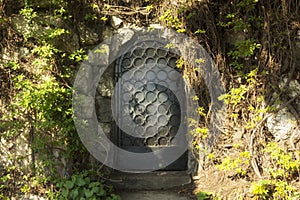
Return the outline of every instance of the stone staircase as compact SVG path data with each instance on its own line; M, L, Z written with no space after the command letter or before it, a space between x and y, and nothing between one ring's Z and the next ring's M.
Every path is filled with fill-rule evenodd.
M122 200L189 200L193 199L190 194L186 193L179 193L179 190L175 188L178 188L191 184L191 179L190 175L183 171L165 171L159 172L141 173L135 174L118 172L113 174L110 178L109 184L113 185L116 189Z

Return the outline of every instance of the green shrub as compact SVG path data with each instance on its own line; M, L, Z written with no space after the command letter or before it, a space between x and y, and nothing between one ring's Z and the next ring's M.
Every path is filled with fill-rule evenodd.
M63 199L82 200L86 199L93 200L99 200L103 199L108 200L120 200L120 197L118 195L112 194L112 190L111 188L104 185L103 181L97 181L93 180L88 176L88 172L87 171L78 174L74 174L71 178L72 179L65 179L61 181L56 186L60 189L53 196L57 199L65 200Z
M280 199L295 200L300 198L300 194L296 187L293 186L291 180L297 176L299 176L300 160L295 159L292 152L288 153L278 146L276 142L269 142L263 151L271 158L271 165L265 169L266 175L268 179L261 180L257 182L253 182L250 191L254 195L254 199ZM294 152L299 153L300 152Z

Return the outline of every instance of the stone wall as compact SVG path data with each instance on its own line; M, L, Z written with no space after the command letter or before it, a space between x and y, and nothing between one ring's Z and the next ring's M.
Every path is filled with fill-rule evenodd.
M75 86L79 92L78 98L83 99L82 103L78 103L80 112L83 111L80 115L81 120L91 120L93 116L93 107L94 105L99 125L102 129L105 135L113 141L116 141L116 132L116 126L113 118L111 104L112 104L111 100L114 90L115 80L115 62L120 49L122 49L124 44L129 41L137 33L143 35L142 33L144 30L146 35L146 30L131 28L121 28L116 31L118 33L118 37L113 40L107 40L99 46L92 50L89 55L89 60L81 65L82 69L77 78L79 77ZM197 164L196 163L191 152L188 155L188 171L195 173ZM102 71L102 67L106 69L98 82L97 77L97 75L90 73L93 72ZM96 88L95 101L93 101L93 91L93 83L97 80ZM114 155L107 155L111 157L107 162L113 162L113 160ZM97 56L97 50L103 50L101 56ZM108 150L102 153L104 155L110 151ZM85 100L90 99L90 102ZM83 81L85 80L91 80L89 81Z

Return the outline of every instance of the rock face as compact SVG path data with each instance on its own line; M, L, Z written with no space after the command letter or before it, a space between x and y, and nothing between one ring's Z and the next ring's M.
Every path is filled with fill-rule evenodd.
M300 139L299 120L297 124L297 118L299 117L300 107L300 89L299 74L295 79L290 81L287 87L285 87L288 80L287 78L283 78L283 82L279 83L279 87L292 102L289 102L288 105L285 105L286 102L279 103L277 106L278 109L281 106L285 106L285 107L272 115L267 119L267 126L270 133L274 136L275 140L279 142L283 142L288 141L292 147L298 142L298 146ZM294 50L296 58L296 64L295 68L299 70L300 66L300 32L298 29L297 35L295 41L295 48ZM278 94L274 94L274 98L277 98ZM289 107L292 106L293 108Z
M116 29L121 28L119 27L123 24L123 20L115 16L112 16L111 21L112 26Z
M295 117L291 114L287 108L285 108L281 110L273 116L268 118L267 121L267 125L269 130L275 138L277 140L275 141L286 140L291 136L292 131L297 131L295 130L297 126L297 125Z
M276 141L281 141L289 139L292 135L298 137L300 137L300 133L298 127L296 118L290 111L287 107L285 107L267 119L267 125L269 130L274 137L275 137ZM295 98L294 102L296 103L297 107L296 109L300 110L300 102L296 100L298 99L296 95L299 95L300 89L300 85L297 80L292 80L287 88L288 92L290 98ZM284 86L287 81L286 77L280 85L282 87Z

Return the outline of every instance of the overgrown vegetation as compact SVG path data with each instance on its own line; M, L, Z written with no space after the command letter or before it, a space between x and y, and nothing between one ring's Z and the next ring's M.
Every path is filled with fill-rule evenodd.
M50 196L55 199L90 199L95 200L99 199L114 200L120 200L120 197L114 194L112 194L112 189L111 187L107 187L105 186L103 181L98 181L92 180L88 175L88 173L89 172L85 171L78 174L76 174L72 175L71 179L66 179L61 181L57 183L59 190L52 194Z
M194 143L196 152L207 157L202 167L202 173L213 179L212 174L224 174L228 182L233 181L237 186L227 190L209 179L199 179L200 190L209 190L213 193L200 192L197 199L245 199L299 199L299 133L296 139L291 137L289 141L285 140L275 141L274 135L269 132L266 122L268 118L285 107L292 113L299 112L297 104L299 101L298 97L293 97L287 93L282 91L278 85L284 77L288 78L283 90L287 90L290 81L299 79L299 61L295 55L297 36L299 29L299 1L292 2L280 1L268 2L256 0L237 0L235 1L182 1L174 3L170 1L165 2L160 19L167 26L181 32L185 32L199 41L212 56L223 76L223 82L228 92L218 98L225 103L227 110L223 127L219 130L221 134L216 145L211 152L200 150L207 139L210 115L210 100L204 94L209 95L203 88L203 81L197 72L193 72L193 68L188 65L181 65L190 75L188 79L198 93L196 99L199 103L202 118L200 122L190 122L194 129L192 133L195 137ZM291 135L298 134L296 128ZM287 99L283 95L289 95ZM299 119L296 113L295 118ZM216 177L216 181L220 178Z
M46 195L51 199L119 199L117 195L112 195L112 189L107 187L102 180L90 180L91 174L86 172L80 172L86 169L93 169L92 164L86 164L90 157L80 141L73 124L72 101L72 85L74 74L79 64L87 58L84 47L86 41L79 37L76 41L70 39L81 22L90 23L95 19L83 15L74 8L75 3L62 0L55 0L48 2L41 2L25 0L20 2L1 1L1 52L3 56L0 65L0 71L7 88L1 88L1 105L0 118L1 122L0 129L3 155L6 162L0 164L0 199L8 199L22 195L31 194ZM90 10L94 10L95 15L100 15L95 9L95 2L81 2L86 14ZM67 48L60 43L78 43ZM5 145L12 145L10 149L5 149ZM14 27L13 23L17 23L19 27Z
M102 180L94 179L93 173L81 172L86 169L94 169L89 164L89 155L81 144L74 127L71 108L72 82L79 64L86 59L87 50L102 41L104 26L109 25L111 16L117 16L126 22L140 26L147 26L152 23L158 23L194 38L209 52L222 75L222 80L227 92L218 99L224 102L227 110L217 143L211 151L201 149L209 138L209 120L212 115L209 94L201 77L201 72L195 70L180 57L176 64L188 75L187 79L197 93L193 100L198 102L199 106L200 121L190 121L193 131L195 156L205 155L201 173L211 178L215 174L222 174L225 183L232 181L238 184L227 189L218 184L203 179L198 189L208 192L199 192L196 196L201 199L300 199L300 175L300 136L294 133L299 130L297 126L288 139L276 140L266 125L267 118L285 108L296 116L298 127L299 121L299 94L292 96L288 93L289 83L294 80L299 81L299 50L297 38L300 30L300 2L279 0L270 2L259 0L205 1L189 0L175 1L167 0L161 1L151 0L139 1L53 0L48 2L32 0L16 1L0 0L0 46L2 56L0 62L0 101L0 131L1 143L8 146L7 151L2 153L7 162L0 164L0 199L8 199L19 194L47 194L50 199L76 199L81 197L87 199L119 199ZM17 150L22 152L21 144L25 143L31 152L24 150L24 154L16 154ZM88 31L92 26L99 35L88 37ZM286 81L283 87L279 86L285 77ZM16 15L22 19L18 26L14 26L19 20Z

